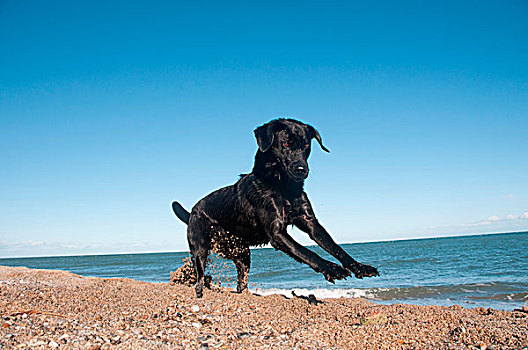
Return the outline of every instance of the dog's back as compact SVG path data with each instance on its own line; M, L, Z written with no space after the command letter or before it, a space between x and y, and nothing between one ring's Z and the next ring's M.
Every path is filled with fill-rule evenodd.
M258 209L266 204L267 191L263 191L256 178L250 174L240 178L235 184L221 188L209 194L197 202L191 212L190 216L204 216L214 225L220 227L225 231L242 239L252 246L263 245L269 243L269 237L266 236L265 232L259 225L259 212L267 209Z

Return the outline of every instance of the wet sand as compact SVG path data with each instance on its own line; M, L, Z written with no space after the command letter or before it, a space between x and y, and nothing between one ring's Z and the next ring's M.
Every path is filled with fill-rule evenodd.
M13 349L37 348L100 349L343 349L528 349L528 313L520 311L502 311L482 308L468 309L457 306L448 307L403 305L378 305L359 298L325 299L321 302L299 298L288 299L280 295L262 296L234 293L227 289L205 290L203 299L195 299L193 288L174 284L140 282L128 279L106 279L79 276L68 272L0 266L0 348Z

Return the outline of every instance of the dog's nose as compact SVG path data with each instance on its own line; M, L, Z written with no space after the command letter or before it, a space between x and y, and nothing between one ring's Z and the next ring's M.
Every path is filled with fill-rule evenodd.
M299 176L303 176L307 175L308 171L308 168L306 166L302 165L296 165L294 169L295 175Z

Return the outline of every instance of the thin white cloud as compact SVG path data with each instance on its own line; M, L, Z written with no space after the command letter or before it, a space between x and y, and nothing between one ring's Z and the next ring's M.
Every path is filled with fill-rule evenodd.
M100 242L83 243L67 242L51 242L27 240L28 241L12 241L0 240L0 258L23 257L52 256L80 255L93 254L131 253L140 252L153 252L176 251L175 247L171 248L171 243L162 241L158 242L108 242L104 243Z
M43 241L37 241L29 240L27 243L29 246L36 247L45 245L45 242Z
M528 212L525 212L520 215L516 215L510 214L502 218L496 215L486 218L488 219L472 222L451 225L437 226L433 226L429 227L430 232L433 232L437 234L466 234L473 233L471 234L498 232L516 232L528 230Z
M467 227L473 227L477 226L490 225L491 223L492 222L487 220L485 221L481 221L469 223L465 223L458 225L454 225L451 227L458 227L456 226Z

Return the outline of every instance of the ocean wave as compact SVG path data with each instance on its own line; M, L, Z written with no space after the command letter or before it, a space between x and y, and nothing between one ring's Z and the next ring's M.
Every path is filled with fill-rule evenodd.
M288 289L276 288L272 288L264 289L257 288L253 289L249 289L252 293L262 295L271 295L275 294L282 295L288 298L293 297L292 292L300 296L307 296L313 294L317 299L338 298L342 297L349 298L359 298L357 297L367 298L371 297L368 292L368 290L362 289L310 289L298 288Z
M488 299L498 300L509 301L528 301L528 291L526 292L516 293L498 294L490 296L485 297L477 296L471 297L469 298L475 300Z
M254 293L261 295L281 294L291 299L292 295L292 291L297 295L307 296L311 294L320 299L345 297L346 298L363 298L380 301L420 299L460 299L485 300L524 301L528 299L528 291L522 291L524 285L515 285L492 282L490 283L478 283L455 285L415 286L410 287L368 288L363 289L359 288L332 288L326 289L322 288L318 289L298 288L286 289L288 288L257 288L250 290ZM506 294L505 290L510 290Z

